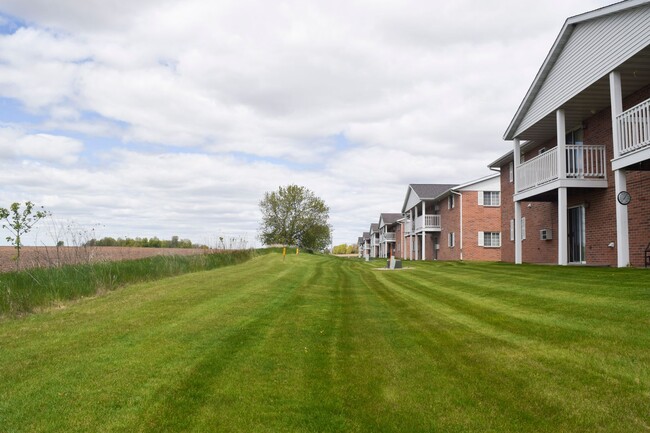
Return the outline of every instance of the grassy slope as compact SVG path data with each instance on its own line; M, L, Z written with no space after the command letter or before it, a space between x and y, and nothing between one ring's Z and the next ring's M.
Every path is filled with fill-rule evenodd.
M241 265L131 286L98 298L79 301L61 310L0 322L0 431L140 431L346 431L446 431L649 431L650 403L650 274L640 270L592 269L452 263L416 263L414 271L374 272L372 263L306 255L288 256L284 264L279 254L272 254Z

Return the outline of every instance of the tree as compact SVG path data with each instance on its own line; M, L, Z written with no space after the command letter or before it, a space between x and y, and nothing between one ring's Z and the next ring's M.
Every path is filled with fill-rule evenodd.
M294 185L279 187L278 191L266 192L259 204L262 215L262 220L260 226L260 240L267 245L277 244L288 245L295 245L301 248L313 250L322 250L331 243L331 227L329 223L329 207L311 191L305 187Z
M31 230L36 223L50 214L50 213L44 210L38 210L34 212L34 204L30 201L26 201L24 210L20 210L20 203L14 202L9 209L0 208L0 220L4 221L2 228L8 230L10 235L5 238L9 242L16 248L16 268L20 269L20 255L22 247L22 237L31 231Z

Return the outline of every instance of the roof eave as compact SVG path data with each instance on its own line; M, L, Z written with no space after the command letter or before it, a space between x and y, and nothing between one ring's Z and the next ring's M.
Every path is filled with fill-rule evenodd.
M503 136L503 140L513 140L516 136L522 120L536 95L572 33L577 24L641 6L650 2L650 0L626 0L567 18L561 30L524 98L520 104L515 114Z

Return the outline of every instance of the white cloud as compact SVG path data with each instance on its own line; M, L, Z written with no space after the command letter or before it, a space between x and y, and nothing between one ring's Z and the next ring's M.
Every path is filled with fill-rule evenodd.
M27 158L44 162L57 163L67 165L77 162L79 154L83 151L83 143L75 139L64 136L59 136L48 134L26 134L19 130L11 128L0 128L0 160L5 159L14 159Z
M107 229L134 235L178 234L180 228L197 237L222 229L254 233L258 216L257 202L264 191L292 182L307 185L331 204L336 243L352 240L384 211L399 211L407 183L468 181L466 173L487 174L486 164L508 149L501 136L566 17L604 5L603 0L557 1L452 2L398 1L264 2L255 0L210 2L202 0L84 1L4 0L0 11L29 23L12 34L0 36L0 98L10 99L32 117L7 116L0 131L0 180L14 188L0 187L0 204L24 197L47 202L58 214L106 224ZM351 146L339 145L332 137L344 134Z

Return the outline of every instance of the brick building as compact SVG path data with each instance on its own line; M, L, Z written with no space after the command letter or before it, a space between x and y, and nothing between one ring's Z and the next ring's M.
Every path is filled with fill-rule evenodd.
M399 224L397 223L402 217L402 213L381 213L380 216L378 226L380 235L379 236L380 247L379 252L379 257L386 258L395 256L396 252L396 237Z
M513 141L513 150L492 163L489 167L499 169L503 199L501 232L509 235L502 242L502 260L518 263L525 262L569 264L574 263L620 266L643 265L645 249L650 237L650 164L650 2L630 0L573 17L567 20L530 88L507 129L503 139Z
M501 232L500 189L499 174L494 174L481 179L460 185L442 184L411 184L408 189L403 208L405 218L403 222L403 237L406 248L402 252L404 258L419 260L500 260Z

